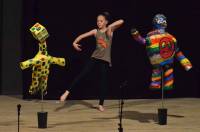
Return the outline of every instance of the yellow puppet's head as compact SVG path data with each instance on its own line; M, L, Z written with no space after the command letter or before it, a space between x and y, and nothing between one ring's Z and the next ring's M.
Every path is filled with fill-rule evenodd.
M45 27L38 23L37 23L31 27L30 30L32 34L35 39L41 42L44 42L49 36L49 35Z

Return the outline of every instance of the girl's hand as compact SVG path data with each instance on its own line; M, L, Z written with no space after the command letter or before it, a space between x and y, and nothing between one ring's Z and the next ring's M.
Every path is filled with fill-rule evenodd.
M80 48L82 46L80 44L74 43L73 42L73 47L76 49L74 50L81 51L83 50Z

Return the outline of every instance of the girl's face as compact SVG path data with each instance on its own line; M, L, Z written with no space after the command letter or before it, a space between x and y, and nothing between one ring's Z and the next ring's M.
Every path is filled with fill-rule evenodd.
M97 18L97 25L99 29L105 28L108 22L103 15L99 15Z

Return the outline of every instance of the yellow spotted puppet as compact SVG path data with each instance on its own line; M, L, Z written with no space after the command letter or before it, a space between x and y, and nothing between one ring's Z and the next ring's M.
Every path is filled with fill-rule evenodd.
M36 54L34 58L26 60L26 61L20 63L20 66L22 70L26 69L27 68L32 67L32 81L31 85L29 89L29 93L32 94L37 93L35 92L41 91L43 94L47 89L47 84L49 72L50 65L52 64L56 64L61 66L65 66L65 60L64 58L60 58L54 57L49 55L47 51L47 47L46 40L49 36L49 35L45 27L38 23L35 24L35 25L30 28L30 30L34 38L39 41L39 50L37 54Z

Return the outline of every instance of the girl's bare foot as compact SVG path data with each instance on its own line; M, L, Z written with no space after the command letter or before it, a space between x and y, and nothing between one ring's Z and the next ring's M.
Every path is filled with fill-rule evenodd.
M103 106L101 105L99 105L98 110L102 112L106 111L105 110Z
M69 94L69 91L67 89L64 94L62 94L61 98L60 96L60 101L63 101L61 102L65 101Z

